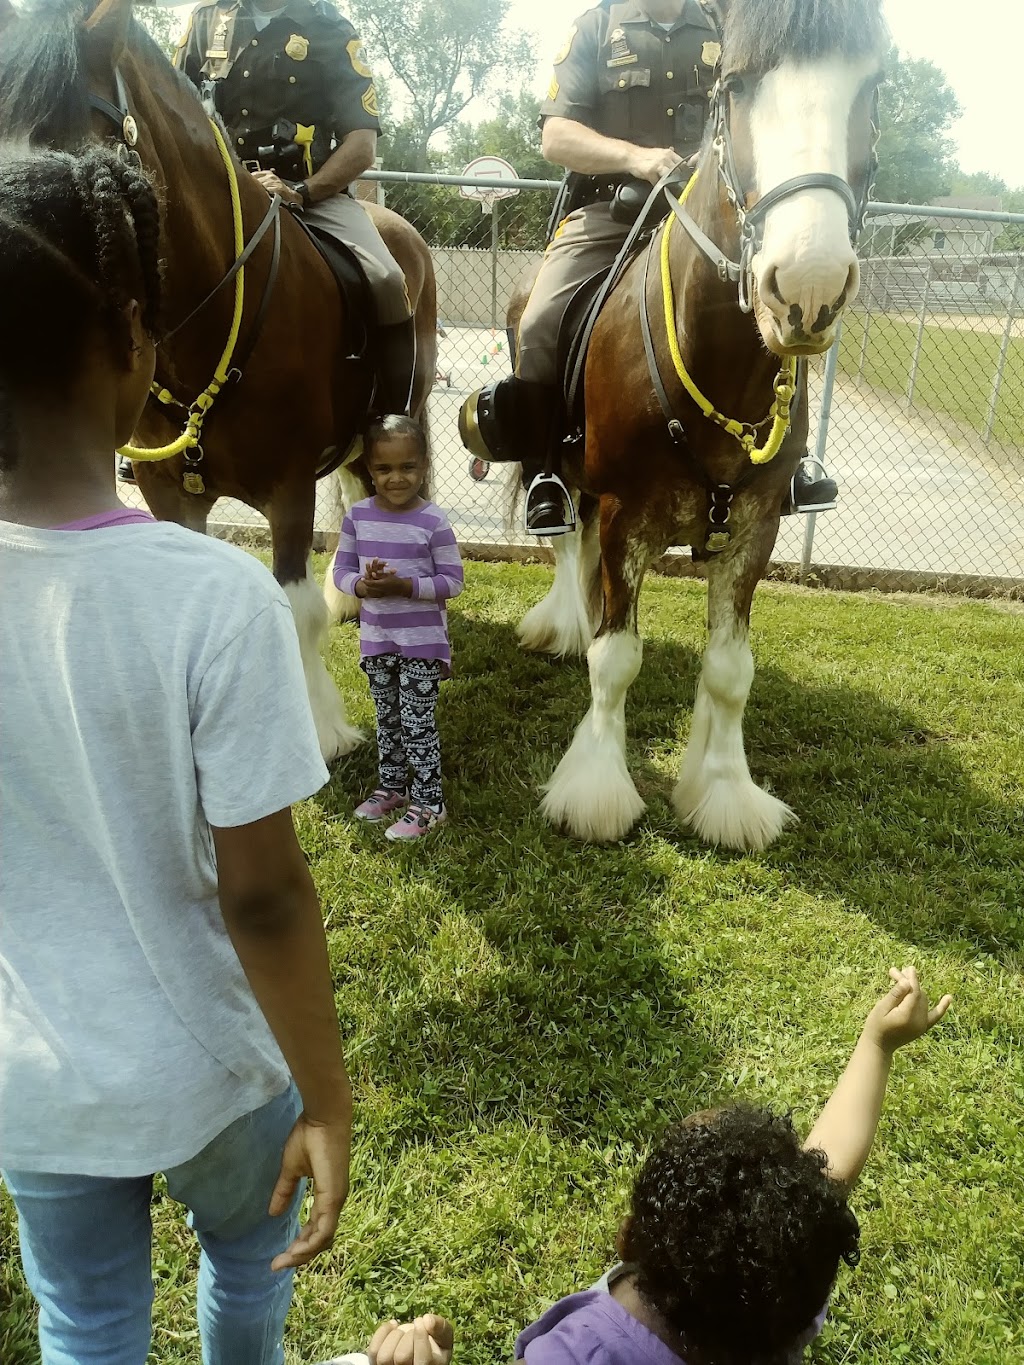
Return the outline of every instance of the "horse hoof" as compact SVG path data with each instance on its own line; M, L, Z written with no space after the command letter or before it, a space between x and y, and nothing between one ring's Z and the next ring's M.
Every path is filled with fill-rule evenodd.
M541 806L542 813L551 824L586 842L604 843L615 842L627 836L646 809L617 746L578 747L574 741L544 789L545 793Z
M775 841L789 824L798 819L790 807L756 785L749 777L739 778L717 777L704 784L680 781L673 792L673 804L680 822L693 830L703 842L742 851L761 851Z

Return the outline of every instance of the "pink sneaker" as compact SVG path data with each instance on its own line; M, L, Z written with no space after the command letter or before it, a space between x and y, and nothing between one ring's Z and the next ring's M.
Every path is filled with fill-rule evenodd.
M358 819L371 823L379 823L397 810L408 805L409 798L406 793L377 789L355 809L354 814Z
M447 813L443 804L438 811L426 805L411 805L402 817L385 831L385 837L392 841L403 841L417 839L427 834L446 821Z

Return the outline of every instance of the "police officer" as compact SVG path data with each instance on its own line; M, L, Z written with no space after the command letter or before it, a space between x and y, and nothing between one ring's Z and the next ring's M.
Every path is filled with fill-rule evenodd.
M176 54L174 63L200 88L211 81L216 106L231 135L236 152L262 184L304 215L306 222L338 238L356 254L371 286L379 321L377 407L381 414L408 414L415 362L414 324L404 276L362 204L351 195L348 186L373 165L379 131L377 94L361 41L352 25L326 0L200 0Z
M527 477L541 468L536 452L547 444L545 435L558 398L557 341L563 314L578 286L600 269L610 267L630 228L611 217L611 202L619 185L632 178L655 184L681 160L695 158L701 144L720 48L716 28L698 0L606 0L577 18L555 60L553 77L541 111L543 155L571 172L567 187L570 211L559 226L547 250L519 327L516 376L502 381L493 395L492 409L501 425L503 445L518 438ZM568 523L558 482L532 488L526 511L527 530L549 535ZM830 490L814 487L813 503L820 507Z

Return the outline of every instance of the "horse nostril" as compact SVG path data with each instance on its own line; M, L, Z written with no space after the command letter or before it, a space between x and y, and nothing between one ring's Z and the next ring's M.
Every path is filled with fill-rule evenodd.
M776 267L772 266L766 272L763 279L762 294L764 297L770 296L775 299L778 303L783 304L784 302L778 288L778 272Z

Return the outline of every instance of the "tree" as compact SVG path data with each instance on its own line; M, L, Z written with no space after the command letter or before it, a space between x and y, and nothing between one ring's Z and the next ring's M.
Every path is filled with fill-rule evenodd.
M387 72L405 89L409 104L408 131L412 170L429 169L428 146L433 135L453 125L472 100L492 86L516 86L533 70L534 56L527 34L505 28L510 0L350 0L350 13L374 61L383 60Z
M187 20L183 19L182 14L159 4L141 3L134 7L134 15L167 55L170 60L173 56Z
M879 171L876 180L875 199L883 202L928 204L937 197L948 194L957 171L953 143L947 135L952 124L963 112L942 71L931 62L918 59L903 59L894 48L889 57L889 78L881 90L880 109Z

